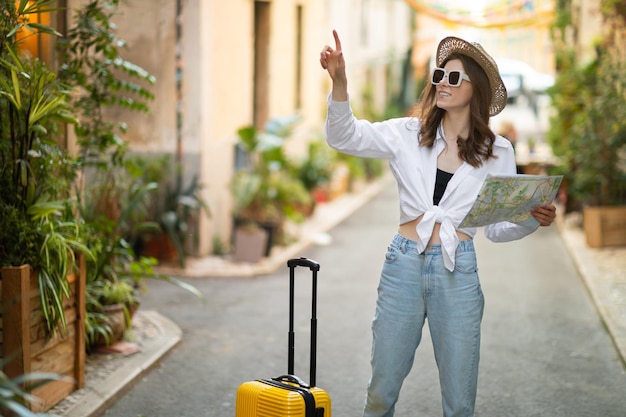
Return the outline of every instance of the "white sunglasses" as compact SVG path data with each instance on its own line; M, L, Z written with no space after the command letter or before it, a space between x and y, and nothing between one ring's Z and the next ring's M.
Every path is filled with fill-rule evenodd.
M465 81L471 82L470 78L463 71L457 70L453 70L449 71L449 72L442 68L435 68L432 74L431 83L434 85L439 85L446 77L449 86L454 87L459 87L464 79Z

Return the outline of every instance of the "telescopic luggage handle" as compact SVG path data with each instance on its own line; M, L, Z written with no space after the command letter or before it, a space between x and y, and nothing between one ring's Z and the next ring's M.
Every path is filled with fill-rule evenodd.
M288 347L288 375L294 375L294 369L295 340L294 325L294 298L295 276L295 268L299 266L304 266L309 268L312 272L312 302L311 325L310 367L310 376L309 385L315 388L316 380L316 355L317 333L317 319L316 315L317 293L317 273L321 267L316 261L302 257L288 260L287 264L290 270L289 310L289 324Z
M313 260L303 257L299 257L301 258L295 258L288 260L287 264L290 268L298 266L306 266L313 271L319 271L320 267L319 263Z

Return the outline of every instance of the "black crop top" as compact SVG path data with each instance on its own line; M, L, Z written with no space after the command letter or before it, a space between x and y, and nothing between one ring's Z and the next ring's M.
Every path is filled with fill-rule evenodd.
M437 169L436 176L435 186L433 198L433 204L438 205L444 193L448 183L454 174Z

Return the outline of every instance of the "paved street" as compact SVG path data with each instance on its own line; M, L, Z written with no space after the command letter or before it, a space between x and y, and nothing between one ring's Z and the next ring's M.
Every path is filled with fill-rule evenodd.
M485 240L480 232L476 239L481 277L486 299L477 416L623 417L626 409L626 372L555 227L541 231L521 241L504 244L494 244ZM277 376L286 372L288 271L286 267L273 274L251 278L189 278L206 296L204 303L166 284L151 283L141 308L158 311L175 322L184 332L183 341L151 372L106 412L106 416L145 417L235 417L235 395L238 385L247 380ZM370 323L373 312L378 275L386 246L394 231L397 214L395 190L391 187L330 232L333 240L329 245L308 249L302 254L320 262L319 305L318 385L328 390L333 401L333 415L343 417L360 416L369 370ZM418 352L413 371L405 383L396 416L439 416L441 412L437 375L427 330ZM298 269L296 336L296 373L308 380L309 270Z

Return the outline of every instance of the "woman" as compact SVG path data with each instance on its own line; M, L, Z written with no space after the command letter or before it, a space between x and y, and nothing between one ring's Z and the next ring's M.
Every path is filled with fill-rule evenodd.
M375 316L372 323L373 339L371 358L372 371L364 413L365 417L392 416L402 384L410 370L421 338L423 325L427 317L439 373L444 417L473 417L477 386L481 321L484 303L478 275L473 240L476 228L457 228L472 205L488 173L516 174L512 144L489 129L489 117L498 114L506 105L507 93L494 61L480 45L454 37L443 38L437 49L436 67L431 74L431 82L420 98L417 117L398 118L376 123L355 119L350 108L344 59L338 34L334 31L335 47L324 46L319 62L331 77L332 86L325 129L328 145L342 152L361 157L387 159L397 181L400 209L399 228L388 248L381 274ZM492 241L501 242L519 239L537 230L502 221L485 227L485 235ZM543 226L551 225L556 215L555 205L549 204L532 209L531 214Z

